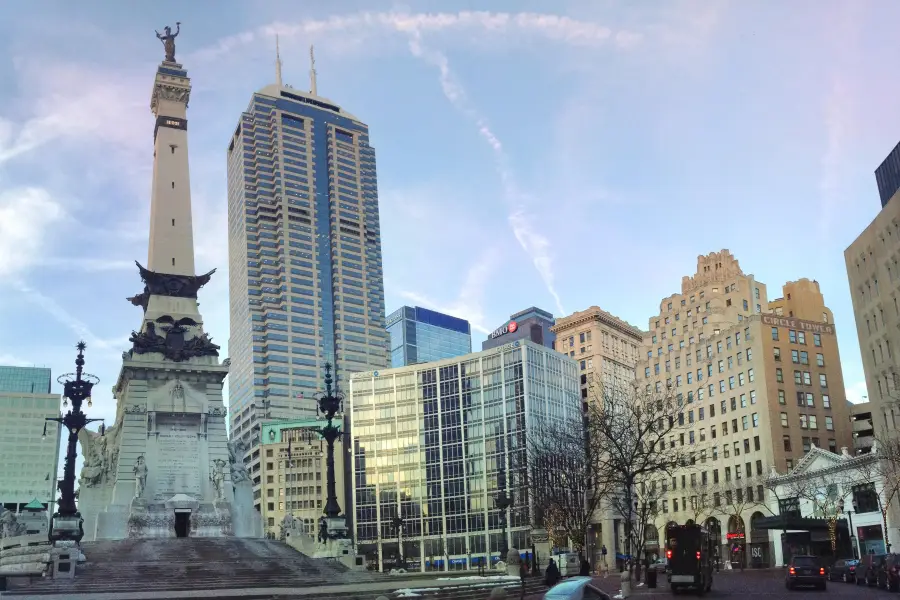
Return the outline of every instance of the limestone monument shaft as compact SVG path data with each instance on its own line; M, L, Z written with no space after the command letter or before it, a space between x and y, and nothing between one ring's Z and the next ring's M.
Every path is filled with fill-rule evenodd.
M199 290L210 280L215 270L198 276L195 272L187 135L191 82L184 67L175 61L175 39L180 32L180 22L174 34L169 26L156 35L165 46L165 57L156 70L149 106L155 118L153 170L150 203L150 231L147 266L137 265L144 291L127 299L142 311L140 326L130 335L131 348L122 354L122 366L112 392L117 402L116 421L103 438L85 429L79 437L86 457L81 476L80 506L85 522L86 539L120 539L128 537L251 536L255 527L243 517L235 520L235 504L253 504L249 485L242 485L236 499L232 476L236 468L226 469L236 453L227 444L222 385L228 373L228 361L219 361L219 348L205 331L197 300Z

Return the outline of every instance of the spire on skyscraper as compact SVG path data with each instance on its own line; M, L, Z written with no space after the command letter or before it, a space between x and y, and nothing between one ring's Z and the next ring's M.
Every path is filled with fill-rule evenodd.
M280 53L279 38L276 33L276 82L279 87L283 87L282 70L282 61L280 57Z
M310 92L313 96L317 96L317 75L315 65L314 47L312 44L310 47L310 62L311 66L310 73L310 81L311 87Z

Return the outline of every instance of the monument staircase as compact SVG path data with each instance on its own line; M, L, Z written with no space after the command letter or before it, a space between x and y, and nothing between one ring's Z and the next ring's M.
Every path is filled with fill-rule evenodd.
M481 600L488 597L491 588L502 585L518 598L519 581L490 579L481 581L465 577L455 582L441 581L441 587L435 586L435 579L421 575L392 576L364 571L354 571L335 561L311 558L278 541L259 539L224 538L168 538L86 542L81 546L87 561L77 566L75 579L53 579L49 577L4 591L4 597L27 596L47 596L83 598L104 594L106 599L137 592L157 592L167 599L196 598L195 593L217 591L215 598L265 599L303 597L319 600L373 600L382 594L393 599L396 589L417 589L418 598L439 600ZM541 578L527 578L526 598L545 591ZM449 573L435 573L435 578L453 575Z

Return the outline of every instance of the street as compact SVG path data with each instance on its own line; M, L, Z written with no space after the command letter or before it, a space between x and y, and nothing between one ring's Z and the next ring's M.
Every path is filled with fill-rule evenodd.
M876 588L838 582L829 582L826 592L810 589L786 590L784 583L784 571L780 569L749 570L743 571L722 571L714 574L713 589L703 597L710 598L739 598L751 596L768 596L772 598L819 598L826 597L830 599L868 598L875 600L900 599L900 594ZM633 588L631 597L655 596L659 598L674 598L664 577L661 577L658 589L648 589L644 586ZM619 591L619 581L617 577L612 576L607 578L597 577L594 582L602 589L614 597ZM677 597L697 597L694 592L680 592Z

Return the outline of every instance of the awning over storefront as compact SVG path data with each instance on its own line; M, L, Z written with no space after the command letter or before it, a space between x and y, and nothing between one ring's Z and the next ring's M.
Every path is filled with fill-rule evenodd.
M800 517L793 515L777 515L777 516L758 518L754 520L751 525L752 529L786 530L805 531L814 531L829 530L829 520L825 519ZM838 519L836 523L836 529L847 529L847 524L845 519Z

